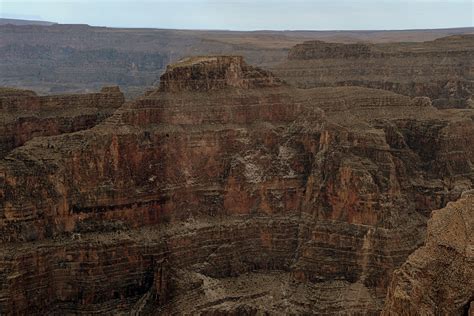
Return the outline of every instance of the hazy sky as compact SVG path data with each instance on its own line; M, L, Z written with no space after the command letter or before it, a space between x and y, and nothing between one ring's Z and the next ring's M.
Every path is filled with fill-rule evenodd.
M346 0L253 0L213 1L197 0L62 0L0 0L0 13L2 17L46 20L62 23L84 23L98 26L197 29L259 30L264 29L283 30L303 30L386 29L438 28L473 26L474 13L473 0Z

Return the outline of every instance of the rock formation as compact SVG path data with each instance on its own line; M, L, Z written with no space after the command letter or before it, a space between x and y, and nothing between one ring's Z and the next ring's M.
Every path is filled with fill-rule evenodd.
M246 64L241 56L216 56L214 57L197 57L187 58L167 67L166 73L161 77L160 84L160 91L167 92L175 92L192 91L205 92L210 90L221 89L227 87L232 87L246 89L254 88L273 87L281 85L281 81L268 71L253 67Z
M474 309L474 190L465 192L458 201L449 203L444 209L434 211L428 223L427 237L424 246L414 252L402 266L402 267L395 271L388 293L383 315L473 315Z
M471 106L474 87L473 63L474 57L474 35L459 35L442 38L433 41L420 43L355 44L328 43L320 41L311 41L299 44L292 48L288 55L288 61L278 66L274 70L279 76L288 82L299 87L305 88L331 86L360 86L387 90L410 96L425 96L432 99L433 105L439 108L463 108Z
M356 87L298 89L285 84L268 72L248 65L240 57L218 56L186 59L169 68L161 78L159 88L132 102L126 103L110 117L91 129L50 137L34 138L11 152L0 164L0 310L4 314L88 314L92 313L250 315L265 313L282 314L356 314L377 315L382 310L392 274L424 240L426 222L431 210L442 208L473 186L474 109L438 109L426 98L412 98L387 91Z
M75 93L87 93L108 85L118 85L128 98L136 98L155 85L159 76L165 72L167 64L175 62L183 57L199 55L235 54L244 56L251 64L266 67L284 62L290 48L299 43L310 40L320 40L350 43L359 41L376 42L396 42L432 40L437 38L454 34L474 33L474 28L392 31L261 31L249 32L197 30L184 30L94 27L86 25L70 24L38 25L29 20L28 25L19 25L22 21L7 21L5 25L0 18L0 86L24 87L42 94Z
M34 137L56 135L90 128L107 118L124 103L124 97L118 87L103 87L100 93L96 93L80 95L70 95L38 96L32 91L7 88L0 88L0 113L2 118L0 122L0 158L2 158L14 148L18 147Z
M336 59L343 58L368 58L381 57L381 54L374 53L373 45L371 45L360 43L352 44L328 43L321 41L310 41L297 45L290 50L288 57L289 60L304 60L323 59L332 58Z

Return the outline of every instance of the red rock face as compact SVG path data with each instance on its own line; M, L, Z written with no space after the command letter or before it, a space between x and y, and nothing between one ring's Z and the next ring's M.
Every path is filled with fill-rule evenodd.
M264 71L247 65L237 57L212 57L187 60L171 67L161 80L160 89L123 106L103 122L92 129L46 138L36 138L11 152L7 160L0 161L0 254L0 310L4 313L115 313L180 314L193 313L234 315L265 313L353 313L378 314L382 309L392 272L423 242L429 210L442 207L472 186L473 110L438 110L427 100L410 98L385 91L353 87L323 88L302 90L290 87Z
M90 128L97 124L109 116L124 103L124 96L117 87L104 87L100 93L80 95L37 96L33 91L10 89L0 89L0 112L3 117L0 128L0 158L4 157L13 149L22 145L27 141L35 137L56 135L73 132Z

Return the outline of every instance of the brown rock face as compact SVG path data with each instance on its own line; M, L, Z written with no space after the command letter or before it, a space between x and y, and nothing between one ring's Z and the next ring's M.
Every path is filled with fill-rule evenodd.
M292 85L304 88L331 86L360 86L387 90L414 97L419 96L429 97L433 101L433 105L439 108L463 108L470 107L474 85L473 63L474 55L474 35L459 35L439 39L429 42L418 43L352 44L327 43L320 41L310 41L294 46L288 54L288 61L274 68L276 74Z
M370 45L360 43L352 44L332 43L328 43L321 41L310 41L297 45L291 49L288 55L288 60L306 60L330 58L367 58L380 57L375 53Z
M245 89L269 87L277 87L282 84L280 80L267 71L247 65L241 56L218 56L214 57L196 57L188 58L167 67L167 72L163 74L160 80L160 91L167 92L194 91L206 91L225 88L226 87L233 87Z
M464 193L458 201L449 203L444 209L434 211L428 223L427 237L424 246L414 252L402 266L394 272L393 278L389 288L385 305L382 315L413 315L417 314L430 315L471 315L474 311L473 307L474 291L474 194L472 190Z
M297 89L284 84L267 72L247 65L239 57L192 58L170 67L162 78L159 89L133 102L126 103L110 117L93 128L69 134L34 139L15 149L0 164L0 311L4 314L69 314L112 313L235 315L250 314L360 314L377 315L382 310L391 275L424 240L425 226L430 210L442 208L473 185L474 112L470 109L439 110L423 99L416 99L386 91L356 87Z
M0 158L4 157L13 149L22 145L33 137L58 135L91 128L109 116L124 103L124 97L118 87L105 87L98 93L79 95L37 96L33 91L4 88L0 88L0 113L2 117L0 128Z

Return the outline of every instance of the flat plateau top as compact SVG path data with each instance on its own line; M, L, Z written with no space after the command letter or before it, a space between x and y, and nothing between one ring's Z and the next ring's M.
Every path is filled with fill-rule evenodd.
M168 66L169 69L181 68L182 67L188 67L197 64L206 62L209 63L226 62L230 62L234 61L235 62L242 63L244 57L240 56L227 56L221 55L223 56L197 56L185 58L180 60L175 63Z

